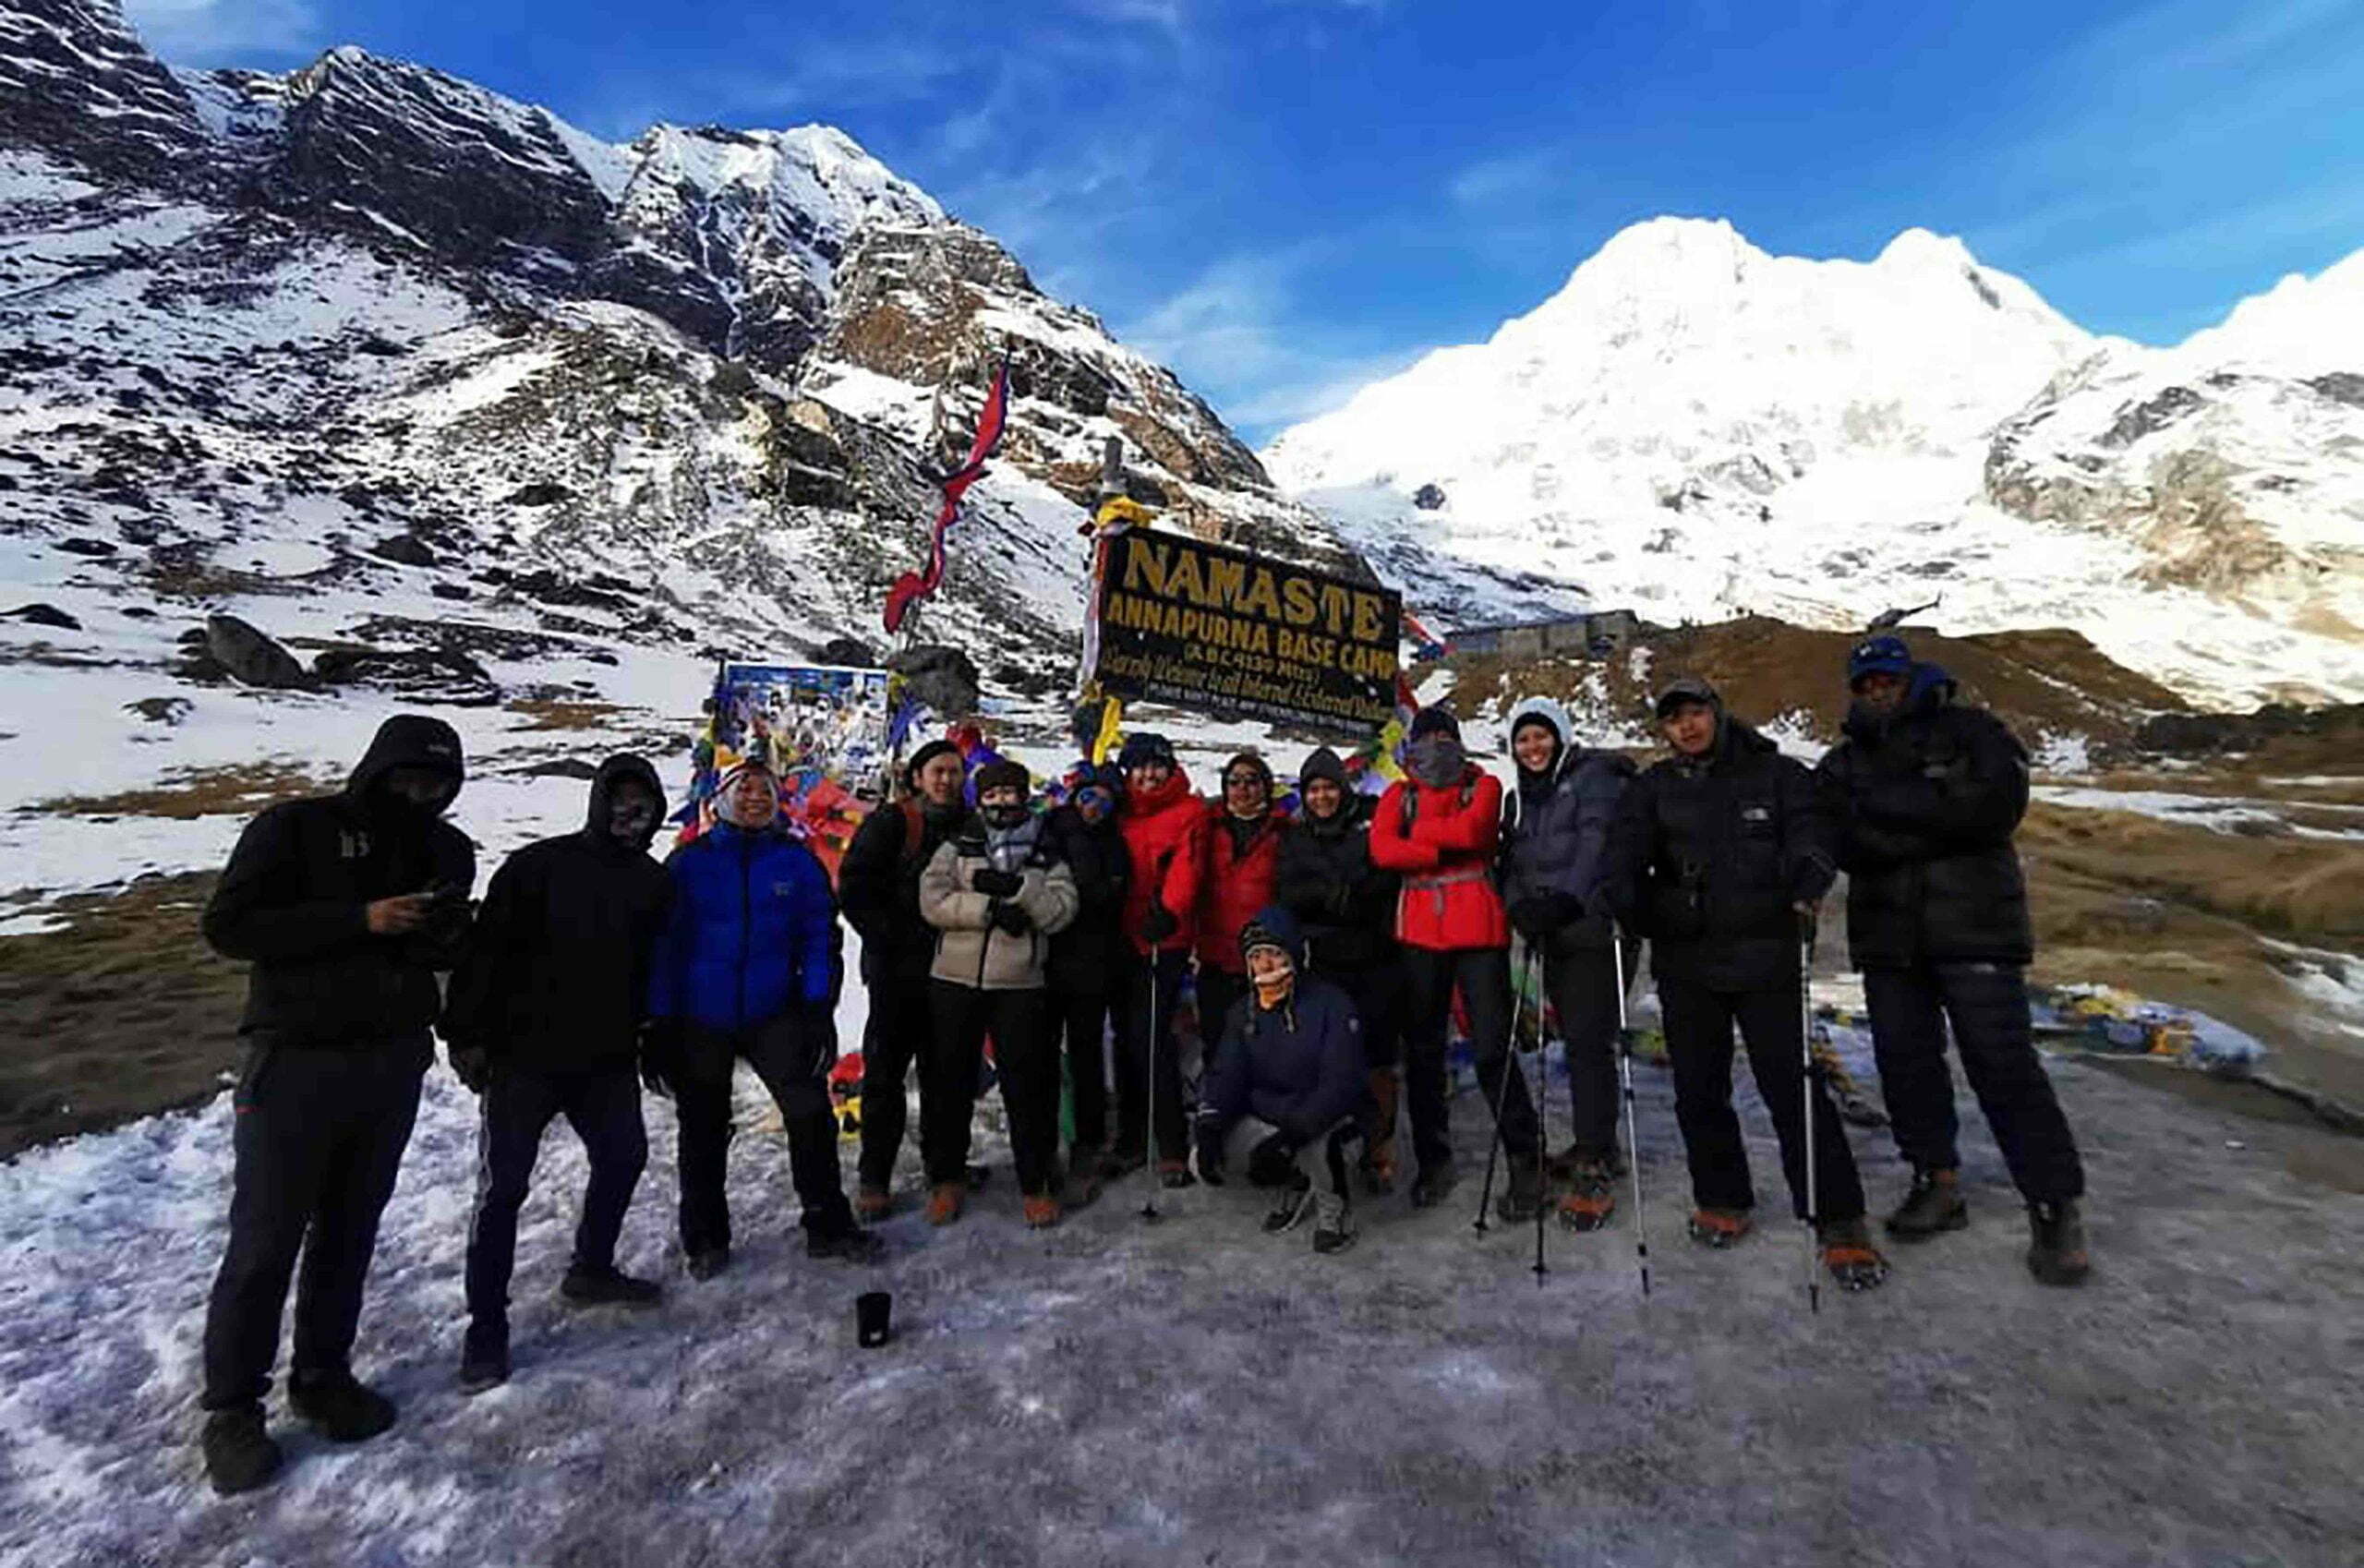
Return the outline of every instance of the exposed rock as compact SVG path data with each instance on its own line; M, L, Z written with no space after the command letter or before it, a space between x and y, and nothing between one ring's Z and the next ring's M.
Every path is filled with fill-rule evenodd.
M1421 485L1413 496L1414 506L1424 511L1435 511L1444 507L1447 496L1441 487L1431 482Z
M565 485L549 481L537 481L521 487L503 499L508 504L536 507L555 504L572 499L573 493Z
M411 534L389 536L368 547L368 553L381 560L414 567L430 567L437 564L439 558L426 544Z
M973 715L979 707L981 696L978 670L968 656L959 648L939 645L916 645L889 657L886 667L901 674L911 694L941 718L956 718Z
M303 689L313 685L312 680L298 661L283 646L245 621L226 613L209 615L204 627L204 653L241 684L271 689Z
M55 549L73 554L94 558L109 557L118 553L119 547L109 541L84 537L72 537L57 542Z
M116 6L64 0L11 0L0 14L0 139L9 145L40 149L106 175L139 181L159 181L181 172L207 141L187 91L127 28Z
M2204 713L2166 713L2154 716L2138 728L2133 738L2135 747L2146 753L2189 757L2255 752L2274 740L2296 736L2338 739L2352 736L2358 755L2364 755L2364 704L2340 705L2313 708L2273 703L2247 714Z
M820 664L857 668L876 668L876 656L869 645L856 638L841 636L827 641L815 649L813 657Z
M193 704L187 699L176 696L146 697L126 705L124 710L146 720L161 723L169 727L180 724L193 710Z
M6 612L6 618L55 629L74 631L81 630L81 622L72 615L47 603L35 602Z
M447 582L439 582L430 585L429 592L435 597L450 600L465 601L473 597L471 590L462 584Z
M392 650L356 647L330 649L317 656L313 670L321 682L333 686L366 684L403 695L406 700L458 706L488 706L501 700L503 694L482 666L464 652L452 647Z

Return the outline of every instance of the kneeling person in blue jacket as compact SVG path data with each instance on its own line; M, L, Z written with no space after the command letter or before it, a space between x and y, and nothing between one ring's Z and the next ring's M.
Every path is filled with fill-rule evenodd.
M666 863L674 892L669 920L652 963L644 1070L651 1088L675 1097L680 1136L681 1236L691 1275L705 1280L729 1265L731 1236L725 1188L734 1065L744 1058L762 1080L781 1111L809 1255L866 1260L875 1255L875 1239L857 1225L841 1185L836 1126L826 1079L837 1055L833 1008L842 975L836 901L826 872L813 853L778 824L778 779L760 762L739 763L720 782L716 827L676 852Z
M1306 946L1295 916L1281 907L1268 907L1245 926L1240 942L1251 989L1227 1014L1213 1067L1207 1075L1196 1133L1200 1179L1220 1186L1232 1161L1240 1161L1252 1186L1280 1189L1277 1203L1263 1224L1269 1233L1286 1231L1315 1212L1314 1250L1328 1255L1353 1245L1345 1152L1359 1138L1369 1089L1360 1026L1349 997L1334 984L1305 971ZM1327 1189L1318 1189L1310 1166L1318 1157L1326 1167Z

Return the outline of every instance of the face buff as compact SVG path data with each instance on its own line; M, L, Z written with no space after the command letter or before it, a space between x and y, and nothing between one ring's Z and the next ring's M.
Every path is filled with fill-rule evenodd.
M1404 756L1405 769L1419 784L1437 789L1448 788L1459 781L1465 767L1465 753L1458 741L1445 734L1430 734L1407 745Z
M1278 947L1259 947L1248 955L1252 982L1259 1006L1267 1010L1277 1009L1286 1003L1293 990L1296 978L1295 965L1285 950Z

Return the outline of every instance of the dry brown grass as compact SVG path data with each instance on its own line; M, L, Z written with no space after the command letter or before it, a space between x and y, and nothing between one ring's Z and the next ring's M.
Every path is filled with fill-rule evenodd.
M178 770L151 786L103 796L69 796L42 801L22 809L32 812L85 816L151 816L184 820L221 814L247 815L282 801L323 791L328 787L299 766L277 759L251 763Z
M529 720L516 727L521 731L602 731L615 729L624 710L617 706L594 699L515 699L505 705L506 709Z
M2121 811L2065 807L2039 802L2032 807L2019 838L2023 855L2057 885L2149 897L2324 947L2364 940L2364 842L2292 837L2250 838Z

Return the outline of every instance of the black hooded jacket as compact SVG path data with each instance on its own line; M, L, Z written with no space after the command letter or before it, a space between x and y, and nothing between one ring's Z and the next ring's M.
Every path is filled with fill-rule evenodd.
M650 954L669 913L671 885L662 866L646 853L656 827L634 842L618 842L608 830L609 796L621 780L636 780L663 802L664 793L653 766L636 755L607 758L592 781L585 827L537 842L512 854L491 878L475 926L452 977L440 1031L455 1047L482 1047L495 1060L541 1073L610 1068L632 1064L645 998Z
M451 968L465 932L475 863L472 841L435 814L397 803L380 787L386 774L402 766L429 769L449 779L446 805L464 781L459 737L440 719L404 714L383 723L342 792L271 806L247 824L203 913L202 933L217 952L253 963L241 1031L281 1043L362 1046L422 1035L435 1022L441 1000L434 971ZM365 910L374 900L431 889L448 897L428 926L402 937L372 935Z
M1903 966L1926 961L1983 961L2027 964L2033 953L2024 879L2011 838L2030 799L2026 752L2002 723L1984 709L1955 705L1953 681L1935 665L1916 666L1901 711L1888 718L1859 710L1850 715L1843 740L1824 757L1820 769L1841 828L1838 860L1850 875L1848 919L1851 957L1857 967Z
M1115 987L1117 962L1127 945L1120 927L1131 874L1130 857L1115 810L1110 810L1097 826L1088 825L1073 804L1054 809L1045 821L1045 837L1070 869L1080 902L1074 922L1053 936L1046 974L1050 988L1058 993L1083 995L1110 991Z
M1369 826L1374 802L1370 797L1348 793L1337 813L1325 821L1302 811L1286 827L1279 850L1273 899L1301 922L1315 972L1333 974L1363 972L1394 961L1396 954L1393 935L1400 879L1394 873L1375 869L1369 857Z
M1820 899L1835 879L1832 830L1822 792L1804 766L1781 754L1773 742L1736 720L1719 716L1718 739L1703 759L1664 759L1638 775L1623 790L1610 830L1604 893L1627 928L1651 938L1653 971L1660 978L1734 991L1795 983L1800 965L1800 929L1793 904Z
M881 803L862 821L839 864L838 893L843 914L862 940L862 972L866 984L889 976L923 986L936 949L936 933L919 913L919 878L938 848L958 834L970 813L959 803L941 811L929 811L917 797Z

